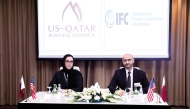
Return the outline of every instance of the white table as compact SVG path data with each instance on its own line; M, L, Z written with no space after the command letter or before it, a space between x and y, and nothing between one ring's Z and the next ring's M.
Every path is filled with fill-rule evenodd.
M33 100L31 96L28 98L29 100L27 103L26 100L24 100L18 103L18 109L25 109L30 107L35 108L43 106L53 107L59 107L60 105L72 107L80 106L80 108L88 108L88 109L93 107L96 108L104 108L115 109L119 107L120 108L124 108L128 107L133 108L144 108L149 109L147 108L153 109L151 108L159 107L163 109L171 109L171 106L166 102L164 103L161 98L160 99L161 103L156 103L157 99L156 99L157 94L155 92L154 94L154 98L153 102L147 102L146 95L146 94L144 95L145 99L145 102L143 103L128 103L126 100L126 98L128 95L123 96L123 101L119 101L115 103L104 102L98 103L88 103L84 101L85 102L75 102L71 103L67 101L72 99L72 97L68 97L63 94L62 93L61 100L59 101L54 101L48 102L43 100L45 95L48 92L37 92L36 94L37 98ZM159 95L157 96L161 97Z

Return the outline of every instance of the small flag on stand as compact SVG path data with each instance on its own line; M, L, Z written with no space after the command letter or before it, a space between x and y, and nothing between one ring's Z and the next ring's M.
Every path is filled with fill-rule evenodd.
M32 76L31 80L30 87L32 91L32 98L34 99L38 98L36 96L36 92L34 82L34 77Z
M153 77L150 83L147 95L148 101L149 102L153 101L154 96L154 92L156 88L155 82Z
M168 95L167 92L165 84L165 77L163 77L162 87L161 96L164 102L168 101L167 100Z
M19 98L23 98L24 97L24 93L25 87L23 76L22 75L20 82L20 86L19 84L20 88L19 87L20 90L18 96Z

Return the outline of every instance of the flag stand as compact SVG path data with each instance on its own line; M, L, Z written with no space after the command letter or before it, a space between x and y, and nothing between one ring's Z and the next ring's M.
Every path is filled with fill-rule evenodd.
M27 99L25 100L25 102L30 102L29 98L30 96L27 97ZM26 95L31 95L26 93ZM29 91L30 94L31 90ZM30 89L30 88L29 88Z
M32 100L29 100L31 91L30 84L29 87L29 94L26 93L27 96L28 94L27 100L26 98L25 102L30 102ZM25 89L25 91L26 91L26 90Z
M158 104L162 103L160 100L160 98L158 94L159 93L156 93L157 99L156 103Z
M24 101L26 102L30 102L29 98L28 98Z

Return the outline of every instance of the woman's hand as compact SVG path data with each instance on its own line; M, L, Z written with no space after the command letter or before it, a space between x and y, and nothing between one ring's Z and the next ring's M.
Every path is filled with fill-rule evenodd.
M71 93L73 91L71 89L67 89L67 93Z
M62 89L62 93L67 93L67 89Z

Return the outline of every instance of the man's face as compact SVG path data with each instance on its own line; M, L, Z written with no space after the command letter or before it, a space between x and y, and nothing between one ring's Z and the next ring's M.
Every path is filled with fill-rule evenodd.
M69 71L73 66L73 58L71 57L67 57L65 60L65 66Z
M125 68L127 69L131 69L133 65L134 61L133 57L130 55L124 55L122 59L122 62Z

